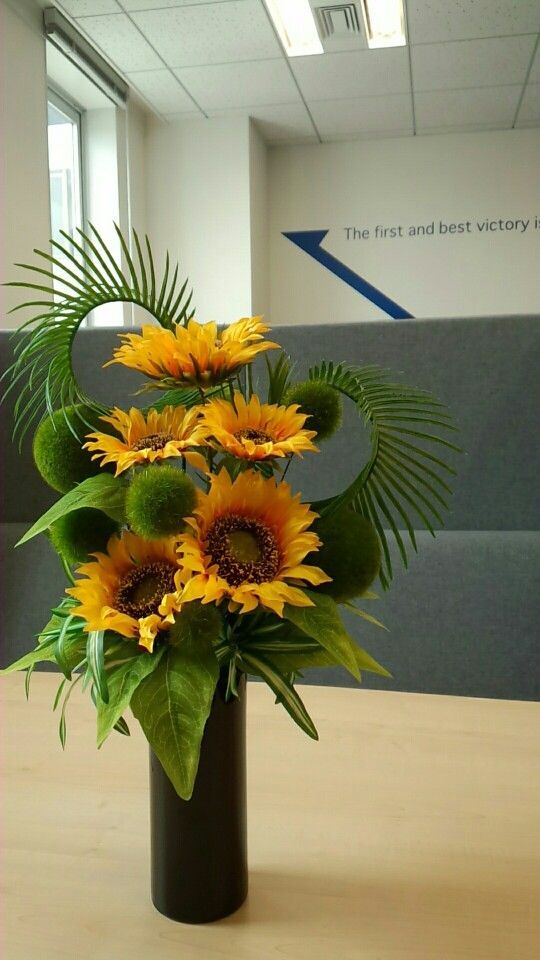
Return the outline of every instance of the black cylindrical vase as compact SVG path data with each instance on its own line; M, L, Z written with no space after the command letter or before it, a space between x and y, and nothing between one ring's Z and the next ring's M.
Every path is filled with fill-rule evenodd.
M225 702L222 684L218 685L202 741L199 767L191 801L185 801L179 797L154 753L150 753L151 879L152 899L158 911L173 920L195 924L206 923L220 919L236 911L246 899L248 884L247 858L246 773L245 721L246 711L246 683L243 674L238 682L238 697Z

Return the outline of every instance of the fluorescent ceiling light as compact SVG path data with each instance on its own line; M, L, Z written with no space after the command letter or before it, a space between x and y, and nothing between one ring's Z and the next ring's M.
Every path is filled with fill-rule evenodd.
M313 13L308 0L265 0L266 6L286 52L289 57L311 55L325 53L318 33Z
M368 44L369 48L378 48L400 46L406 45L405 22L403 4L403 0L360 0L363 13Z

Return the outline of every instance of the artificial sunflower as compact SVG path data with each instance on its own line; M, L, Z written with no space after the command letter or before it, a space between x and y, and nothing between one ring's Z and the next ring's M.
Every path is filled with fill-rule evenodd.
M74 586L65 591L78 600L77 615L86 621L86 631L112 630L127 638L134 639L151 653L158 631L167 629L174 619L174 614L180 610L178 546L178 538L147 541L125 531L121 536L112 536L107 546L107 553L94 553L96 559L77 568L75 574L88 578L76 581Z
M213 437L219 447L238 458L253 461L284 457L293 454L300 454L305 451L318 451L312 441L317 432L303 429L308 416L297 412L299 408L296 404L287 407L274 404L261 404L255 393L247 404L241 393L235 393L233 403L220 399L214 399L203 407L202 418L209 435Z
M200 324L192 319L185 326L177 324L173 331L148 325L142 327L142 334L121 334L123 342L107 365L119 363L139 371L152 378L185 386L197 385L204 388L221 382L232 376L244 365L251 362L260 352L278 347L276 343L263 339L269 329L259 316L239 320L219 332L215 322Z
M223 468L219 474L212 477L210 491L206 494L199 493L199 503L194 516L186 521L192 529L179 537L179 550L182 569L181 579L185 582L182 600L201 599L203 603L216 602L228 597L230 611L246 613L260 605L282 616L285 602L297 606L313 606L312 602L295 582L304 581L315 586L331 580L320 568L302 563L306 554L318 548L321 542L316 534L308 529L317 516L307 505L300 502L300 494L293 497L287 483L278 484L254 471L246 471L233 481Z
M87 435L88 441L83 447L95 452L91 459L101 459L101 465L116 463L116 476L137 464L150 463L164 459L184 457L189 463L199 469L206 470L206 460L193 447L205 444L206 431L200 421L198 409L194 408L187 410L183 407L166 406L161 412L151 409L145 415L133 406L128 413L115 407L110 416L104 416L99 419L111 425L120 437L98 432Z

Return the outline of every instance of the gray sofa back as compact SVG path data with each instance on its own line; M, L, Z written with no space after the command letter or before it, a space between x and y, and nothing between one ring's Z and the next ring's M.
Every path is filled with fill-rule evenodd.
M419 531L419 551L405 572L396 557L396 576L389 592L368 607L390 629L387 634L352 617L347 623L355 637L391 670L395 679L390 681L364 675L364 685L388 689L522 699L540 699L538 638L540 547L538 489L540 458L537 427L540 396L538 366L540 337L537 317L512 317L492 319L413 320L275 328L274 336L297 361L298 378L322 358L362 365L378 363L406 383L428 389L449 405L460 430L458 442L465 452L454 460L458 475L446 528L435 539ZM9 403L1 411L4 484L2 515L3 568L5 577L3 663L25 651L65 587L61 568L44 537L12 552L11 547L25 528L56 499L34 470L29 442L20 455L9 440L11 412ZM323 446L320 454L295 463L288 476L309 500L337 493L356 474L368 451L367 435L354 409L347 409L343 430ZM129 395L141 383L139 376L119 366L102 370L102 363L110 357L118 330L82 330L76 339L75 364L82 383L94 397L124 406L143 402ZM308 671L305 682L348 684L348 677L337 670ZM0 363L2 373L12 356L8 334L0 333Z

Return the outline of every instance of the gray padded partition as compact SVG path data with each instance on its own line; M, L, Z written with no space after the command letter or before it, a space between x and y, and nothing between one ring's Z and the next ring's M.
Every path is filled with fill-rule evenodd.
M298 378L322 358L359 365L377 363L391 370L394 379L429 389L449 405L460 428L458 442L466 452L452 461L459 471L447 527L434 539L420 532L418 557L413 554L408 572L395 560L396 577L389 592L364 606L390 628L387 634L352 616L347 623L358 640L393 671L392 681L364 675L365 687L523 699L540 699L538 640L539 589L538 480L540 461L537 423L540 397L538 369L539 327L536 316L489 319L413 320L275 328L274 335L297 361ZM9 545L56 497L39 479L32 464L30 445L26 443L21 459L8 440L9 404L2 411L2 448L4 455L3 543L4 599L2 663L22 653L48 617L48 608L55 603L64 583L60 566L44 538L11 553ZM301 489L308 500L341 491L367 456L368 436L353 408L345 411L345 430L322 446L321 454L296 462L289 474L293 486ZM139 376L121 367L100 368L110 356L118 330L89 330L78 333L75 355L77 370L87 391L107 403L142 405L143 399L127 396L142 382ZM306 682L349 685L355 682L340 670L307 671ZM4 370L11 353L8 335L0 332L0 364ZM21 594L21 583L33 587Z

